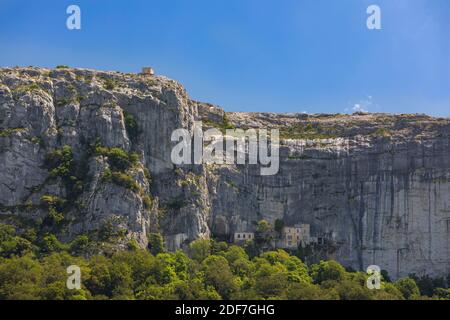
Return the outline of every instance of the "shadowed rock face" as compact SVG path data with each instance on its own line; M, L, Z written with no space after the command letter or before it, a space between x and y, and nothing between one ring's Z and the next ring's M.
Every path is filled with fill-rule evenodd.
M42 196L50 195L65 199L64 224L54 231L63 242L72 239L75 235L96 231L108 223L126 231L126 240L135 239L142 246L147 246L147 232L162 232L169 248L174 249L196 238L213 236L230 240L236 231L255 231L257 222L264 219L272 223L281 218L287 226L305 222L311 225L311 235L325 240L323 245L314 247L308 259L333 258L356 269L363 269L372 264L378 265L395 278L411 274L446 275L450 270L450 120L418 115L365 114L341 115L274 114L264 113L226 113L218 107L190 100L185 91L178 83L163 77L145 77L133 74L76 69L0 68L0 220L23 227L37 225L47 231L40 223L48 214L48 208L42 204ZM205 127L224 127L279 129L281 134L280 169L276 176L261 176L258 165L223 165L174 166L170 159L172 147L171 134L177 128L191 129L195 120L202 120ZM48 163L49 155L69 145L73 159L72 172L80 186L75 193L68 175L56 174ZM95 146L106 148L119 148L129 155L134 154L138 159L123 172L131 182L104 174L115 170L110 154L95 151Z

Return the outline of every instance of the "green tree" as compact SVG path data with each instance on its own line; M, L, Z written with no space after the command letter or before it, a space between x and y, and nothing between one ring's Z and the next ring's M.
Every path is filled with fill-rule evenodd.
M183 280L187 280L189 278L189 274L193 271L193 261L189 259L187 255L182 251L178 250L173 254L174 258L174 265L176 273L179 279Z
M81 236L77 236L70 244L69 249L72 254L77 255L82 255L82 254L87 252L87 249L89 245L89 240L88 236L84 235L79 235Z
M124 263L129 266L131 270L131 274L133 282L132 287L135 292L142 286L140 285L150 282L156 282L154 279L154 273L156 261L156 258L147 251L145 250L140 249L133 251L125 251L117 252L112 258L112 262L113 264L117 262Z
M133 299L133 293L132 289L133 281L133 271L131 266L124 259L116 258L115 256L111 259L99 255L91 258L89 265L90 271L84 282L87 289L91 292L94 297L98 296L102 299L105 297L112 299Z
M117 147L113 148L109 148L100 146L95 146L95 153L99 155L108 156L108 161L113 171L125 171L129 169L129 168L137 163L139 159L138 155L134 153L128 153L122 149Z
M15 235L16 231L14 227L9 225L0 224L0 257L9 258L15 255L22 255L28 252L32 252L33 247L30 241Z
M404 298L410 300L410 299L414 299L420 296L420 291L416 283L413 279L409 278L403 278L398 280L394 283L396 287L402 294Z
M230 264L233 264L236 260L241 259L248 260L249 258L247 254L243 248L238 246L233 245L229 247L227 251L221 253L227 260Z
M54 234L45 234L40 243L40 251L43 253L50 254L50 253L63 251L66 247L65 245L60 242Z
M164 241L162 235L159 233L149 233L148 236L148 248L153 255L156 255L164 252Z
M200 263L210 255L211 251L211 244L209 240L203 239L199 239L194 241L189 245L189 249L191 258Z
M84 288L79 289L81 290L72 290L68 289L66 283L68 274L67 273L67 266L76 265L80 267L82 279L87 277L90 271L85 260L82 258L72 256L66 252L62 252L60 253L56 253L43 257L40 262L43 270L42 285L40 292L40 298L47 300L85 300L91 297L90 293Z
M421 294L424 295L431 297L434 293L435 288L444 288L446 285L446 281L442 278L433 278L427 275L426 275L419 277L414 274L409 275L409 277L415 281L419 289Z
M84 281L85 285L95 298L95 296L103 296L108 298L112 297L112 293L113 289L111 285L111 279L110 268L111 260L103 256L98 255L91 258L89 262L90 272L89 276Z
M244 243L244 247L245 251L251 259L259 255L260 251L260 249L258 245L259 243L259 239L258 241L254 241L257 239L253 240L248 240Z
M334 260L328 261L320 261L320 263L311 266L311 271L312 277L315 283L320 284L325 281L333 280L338 281L344 280L346 276L346 272L344 267Z
M271 230L271 225L266 220L262 220L258 222L257 231L257 232L262 233L270 232Z
M133 282L132 275L132 270L131 266L124 262L119 262L115 261L117 262L111 264L109 272L110 276L110 281L109 285L110 295L113 299L124 300L128 300L133 299L133 293L132 286Z
M285 266L279 264L271 265L267 262L260 260L258 263L257 270L255 273L255 287L256 291L259 295L265 299L272 298L286 298L286 291L288 287L288 274Z
M210 240L211 244L211 254L219 254L226 251L228 249L228 245L226 242L220 241Z
M281 233L283 228L284 228L284 221L280 219L276 219L274 225L274 230L279 233Z
M338 293L341 300L371 300L373 297L373 292L364 285L360 285L362 284L357 281L351 280L347 280L339 281L335 288Z
M132 114L127 112L124 112L124 120L127 132L131 140L134 141L136 140L139 134L139 130L137 122Z
M151 247L156 255L137 247L130 251L117 249L116 237L103 237L101 243L84 235L77 236L69 245L60 243L54 234L37 235L36 231L29 228L19 237L14 227L0 223L0 299L47 299L51 300L118 299L188 299L192 300L213 299L265 299L326 300L331 299L354 300L374 299L378 300L423 299L430 297L420 295L420 290L428 294L433 288L432 299L450 299L449 291L442 279L426 277L416 278L422 287L412 278L401 279L394 283L382 281L380 290L369 290L366 286L368 274L344 268L336 261L323 261L308 268L300 259L283 250L265 252L250 259L247 252L242 247L206 240L198 240L191 243L189 250L190 258L182 250L172 253L159 252L154 248L161 247L161 239L159 233ZM80 266L82 274L82 289L70 290L66 288L67 268L70 264ZM38 239L38 248L30 244ZM91 255L96 251L103 255Z
M170 253L162 253L157 255L155 263L153 267L153 271L154 277L159 284L169 284L177 280L178 280L176 269L176 264L177 262L174 255Z
M404 300L404 298L402 294L393 283L382 283L382 289L380 290L375 290L374 293L374 299L377 300Z
M22 257L14 257L1 261L0 266L0 300L35 300L40 299L40 290L42 283L43 269L39 262L34 259L30 254Z
M287 299L292 300L339 300L339 295L335 289L324 290L320 286L306 283L294 283L289 286L287 293Z
M205 277L205 284L213 286L220 295L225 299L229 299L233 293L238 289L234 281L233 275L229 266L228 261L224 257L220 256L211 255L203 261L203 266Z
M251 276L254 271L255 268L253 263L247 259L242 257L235 260L231 263L230 263L233 273L234 274L242 278L247 278Z
M442 288L436 288L434 292L434 296L439 299L441 299L450 300L450 289Z

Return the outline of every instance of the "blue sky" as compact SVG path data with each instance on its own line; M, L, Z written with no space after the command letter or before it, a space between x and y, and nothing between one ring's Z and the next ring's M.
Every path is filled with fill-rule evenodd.
M425 113L441 116L450 116L450 0L175 0L117 1L95 0L20 1L0 0L0 66L30 65L51 67L61 64L82 67L129 72L138 72L142 66L154 66L156 72L180 81L187 89L192 98L217 104L230 111L336 113L351 112L355 106L372 112ZM382 15L382 30L369 31L366 26L366 9L371 4L380 5ZM82 29L71 31L66 28L66 8L71 4L79 5L82 12Z

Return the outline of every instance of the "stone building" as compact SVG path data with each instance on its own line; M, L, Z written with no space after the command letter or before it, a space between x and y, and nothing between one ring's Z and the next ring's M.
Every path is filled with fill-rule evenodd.
M279 239L278 243L278 247L289 249L297 249L300 244L303 246L309 244L311 239L310 234L310 224L300 224L298 225L290 226L286 226L282 229L280 241Z
M155 73L153 68L151 67L143 67L142 70L141 74L145 76L153 76L154 74Z
M300 226L299 224L300 232L300 241L303 246L305 246L311 242L310 237L311 239L310 229L310 225L308 224L301 224Z
M250 232L237 232L235 233L234 234L234 242L236 243L254 239L254 233Z

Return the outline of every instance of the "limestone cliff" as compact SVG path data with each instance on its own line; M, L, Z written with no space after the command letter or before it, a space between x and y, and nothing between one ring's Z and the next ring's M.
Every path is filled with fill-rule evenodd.
M333 258L358 270L375 263L396 278L411 273L437 275L449 274L450 267L450 120L419 115L359 114L354 115L239 113L225 113L221 108L191 100L181 85L164 77L65 68L47 69L31 68L0 68L0 220L24 228L36 224L44 231L55 232L61 240L68 241L80 234L99 232L109 226L124 230L125 239L134 239L142 246L146 245L148 232L162 232L169 248L174 249L196 238L212 236L230 240L236 231L255 231L257 221L264 219L272 223L279 218L287 225L310 223L312 235L324 239L324 244L311 248L311 259ZM170 140L173 130L180 128L192 129L194 121L202 120L206 127L279 128L282 136L279 174L272 176L261 176L256 165L173 165L170 156L173 144Z

